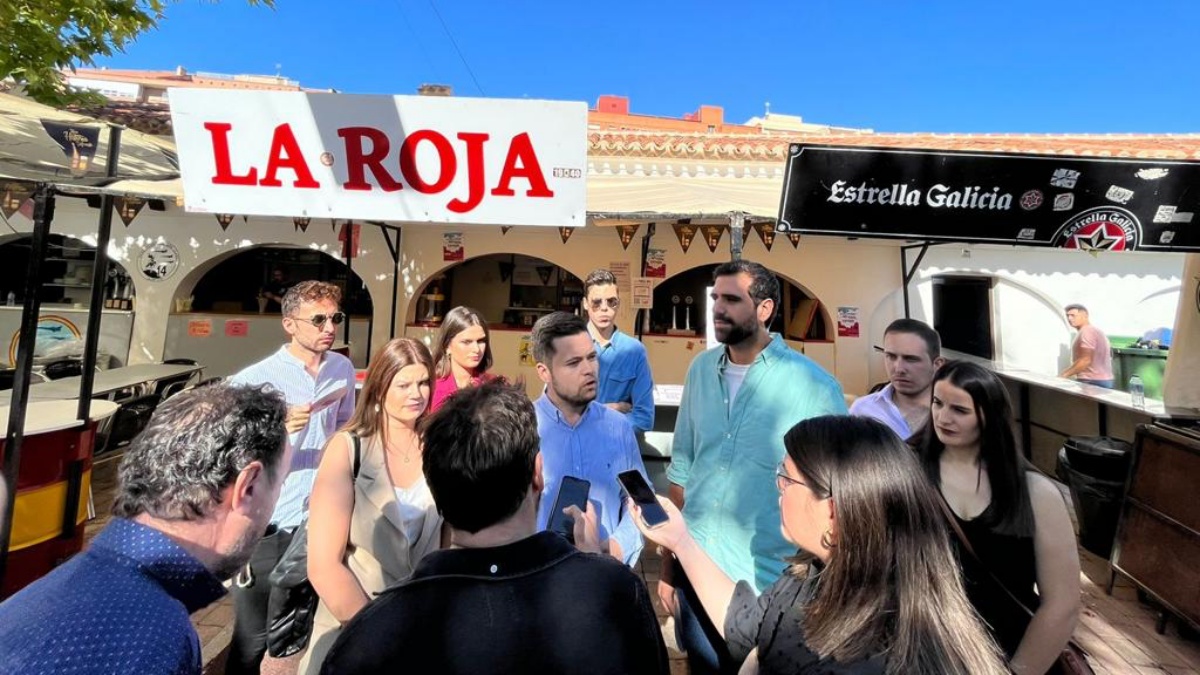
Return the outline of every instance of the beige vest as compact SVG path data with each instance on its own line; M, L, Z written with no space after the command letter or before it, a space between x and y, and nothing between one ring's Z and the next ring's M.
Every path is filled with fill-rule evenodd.
M355 483L355 499L345 557L345 563L370 599L391 585L409 577L419 561L425 554L438 548L442 521L426 488L425 497L428 501L422 529L416 541L409 542L403 524L394 520L399 515L394 488L387 471L381 438L362 439L360 471ZM299 666L300 674L318 673L325 657L340 633L341 625L324 604L320 602L314 620L314 626L308 649ZM353 445L351 441L351 458L353 466Z

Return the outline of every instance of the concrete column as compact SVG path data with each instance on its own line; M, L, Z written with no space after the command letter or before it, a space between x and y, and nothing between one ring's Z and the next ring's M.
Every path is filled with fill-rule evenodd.
M1182 279L1182 288L1173 335L1173 339L1165 372L1163 401L1168 406L1200 409L1200 253L1190 253L1186 255Z

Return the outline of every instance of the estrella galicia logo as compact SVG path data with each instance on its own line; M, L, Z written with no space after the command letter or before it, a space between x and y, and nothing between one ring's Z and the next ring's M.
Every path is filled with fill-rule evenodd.
M1133 213L1123 208L1103 206L1085 210L1069 218L1054 236L1054 247L1092 251L1113 251L1136 250L1140 242L1142 229L1139 221Z

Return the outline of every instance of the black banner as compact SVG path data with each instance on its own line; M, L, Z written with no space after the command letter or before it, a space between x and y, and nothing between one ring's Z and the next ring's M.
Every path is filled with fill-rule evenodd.
M89 126L62 123L46 120L41 120L42 125L47 134L58 143L64 154L70 161L70 169L74 175L81 176L87 172L98 148L99 138L101 128Z
M856 237L975 243L998 243L1091 250L1200 251L1200 222L1192 222L1200 207L1200 162L1066 156L820 146L795 144L790 147L777 233L798 232Z

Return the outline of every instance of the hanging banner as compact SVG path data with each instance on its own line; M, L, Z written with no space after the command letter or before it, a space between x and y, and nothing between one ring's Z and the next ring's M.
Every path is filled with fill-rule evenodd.
M771 250L775 236L775 230L774 223L767 221L757 221L753 223L753 228L758 234L762 242L768 251Z
M578 102L413 96L373 96L324 93L171 89L168 94L188 211L426 222L501 225L584 226L586 216L587 104Z
M463 234L460 232L447 232L443 234L443 261L460 261L464 260L465 253L463 243Z
M672 226L682 249L686 254L691 244L697 231L697 227L689 224L675 223Z
M91 126L68 124L46 120L41 120L42 125L47 134L60 146L66 158L70 160L68 165L73 176L78 177L82 176L88 172L92 160L95 156L98 148L99 137L101 128Z
M4 184L4 190L0 204L0 210L6 219L11 218L34 193L33 185L29 183L13 182Z
M801 239L801 234L797 232L789 232L785 234L793 246L797 250Z
M665 261L666 249L659 249L651 248L647 250L645 276L655 278L666 278L666 265Z
M724 224L709 224L702 227L705 240L710 252L715 252L719 244L724 232L728 229L728 225Z
M303 217L297 217L293 218L294 228L295 231L299 231L305 233L311 221L311 218Z
M214 214L221 227L222 231L227 231L228 226L232 223L234 216L233 214L222 213L220 214Z
M1098 251L1148 250L1200 251L1200 228L1192 224L1200 205L1200 162L1045 155L858 148L792 144L786 168L778 231L926 241L1013 244Z
M575 228L571 227L560 227L559 229L561 241L565 244L572 235Z
M636 223L629 225L619 225L615 228L618 234L624 250L627 250L637 232L640 227L640 223Z

